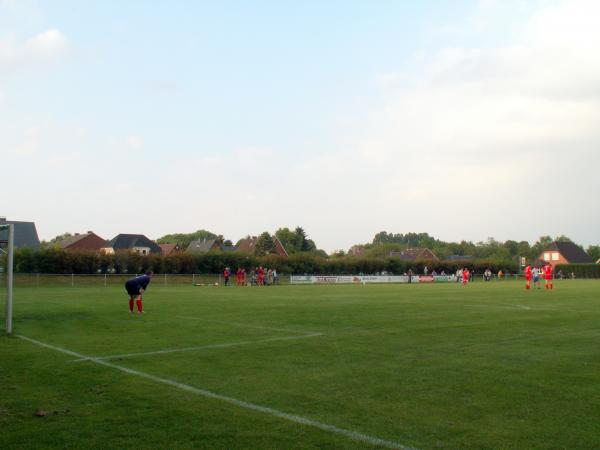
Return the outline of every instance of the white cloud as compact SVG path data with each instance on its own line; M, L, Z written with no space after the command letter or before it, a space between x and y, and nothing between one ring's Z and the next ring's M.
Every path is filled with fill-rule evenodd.
M534 237L548 230L539 227L540 223L563 226L561 233L569 234L569 223L562 214L560 221L549 208L533 211L525 193L550 188L556 203L572 205L582 191L599 192L592 182L600 157L590 150L600 142L600 54L594 48L600 40L600 31L593 19L600 16L600 2L575 0L541 8L532 17L522 35L513 45L493 48L459 47L442 49L409 70L414 80L401 86L380 84L387 99L385 107L375 111L360 151L365 162L375 168L377 175L371 178L372 185L379 187L386 195L372 195L390 204L401 204L423 217L431 216L428 210L435 203L437 212L448 214L441 225L439 219L430 225L415 222L416 230L448 230L453 238L473 236L458 227L483 228L500 228L499 224L506 224L508 209L520 223L510 223L494 235L518 233L525 223ZM457 202L450 208L439 206L440 198L460 198L466 193L470 207L466 210ZM388 215L398 231L410 231L407 227L412 221L399 213ZM588 215L590 225L600 226L600 213L594 212ZM376 81L394 79L393 73L375 76ZM500 195L507 200L492 204L489 199ZM489 231L481 230L482 237Z
M14 36L6 36L0 39L0 69L6 72L33 65L46 64L54 62L58 60L66 54L69 48L69 42L59 29L49 29L30 38L22 42L18 42Z
M126 142L128 146L132 149L137 150L143 148L144 143L143 139L139 136L133 135L127 137Z
M28 128L24 131L21 143L19 144L15 150L17 154L25 155L29 155L37 153L39 151L41 142L41 127L37 126Z

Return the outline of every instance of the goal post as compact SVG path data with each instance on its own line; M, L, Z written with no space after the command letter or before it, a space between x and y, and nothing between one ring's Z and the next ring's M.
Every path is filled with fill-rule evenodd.
M13 267L14 263L13 258L14 250L13 252L14 242L14 224L2 224L0 227L0 232L7 230L6 239L0 240L0 244L2 244L1 251L6 254L6 266L5 270L6 276L6 287L7 291L6 300L6 334L12 334L12 317L13 295ZM0 237L3 237L4 233L0 233ZM5 251L2 247L6 247Z

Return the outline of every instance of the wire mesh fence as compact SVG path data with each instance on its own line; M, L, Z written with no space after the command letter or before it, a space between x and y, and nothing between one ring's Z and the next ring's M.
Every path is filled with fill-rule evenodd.
M14 288L25 287L89 287L114 286L123 286L127 280L141 274L52 274L30 273L15 273L13 277ZM224 285L224 280L223 275L215 274L154 274L152 281L152 285L195 285L199 286L206 285ZM6 273L0 273L0 290L6 289ZM276 284L289 284L289 276L280 276ZM229 285L236 285L236 281L235 276L229 278ZM246 282L250 282L250 278L246 277Z

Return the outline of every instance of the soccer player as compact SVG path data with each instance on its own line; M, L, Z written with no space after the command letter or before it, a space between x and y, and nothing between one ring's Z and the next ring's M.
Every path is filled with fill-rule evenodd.
M469 272L468 268L465 267L462 272L462 284L465 285L466 285L469 279Z
M258 285L261 286L264 284L264 268L261 266L259 266L258 271Z
M130 313L133 314L134 304L134 299L137 306L138 314L143 314L142 294L147 288L150 282L153 275L153 271L148 271L143 275L133 278L129 280L125 283L125 288L130 297L129 301L129 305Z
M540 282L539 284L540 276L540 270L537 266L532 269L532 273L534 285L534 288L541 289Z
M531 286L532 270L532 268L530 264L528 264L525 269L526 289L529 290Z
M553 272L553 268L548 262L543 268L544 275L545 281L545 288L548 289L552 290L553 288L553 275L552 270Z
M227 286L229 285L229 280L231 273L229 267L225 267L224 272L224 285Z

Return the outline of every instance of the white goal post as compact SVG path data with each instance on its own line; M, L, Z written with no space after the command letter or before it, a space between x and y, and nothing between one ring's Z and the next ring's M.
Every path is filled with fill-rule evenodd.
M6 332L8 335L12 334L12 317L13 295L13 263L14 231L14 224L0 225L0 230L7 230L7 239L0 242L1 244L6 245L6 250L0 246L0 251L7 254L6 261L6 285L7 290L6 305Z

